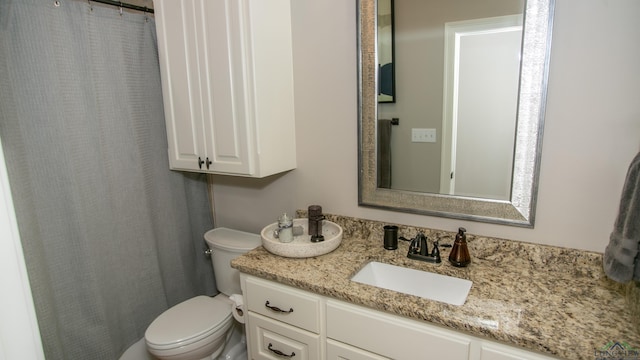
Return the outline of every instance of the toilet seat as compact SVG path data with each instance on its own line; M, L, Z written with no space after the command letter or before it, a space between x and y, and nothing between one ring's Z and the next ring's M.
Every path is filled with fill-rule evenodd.
M219 295L215 297L198 296L185 301L169 309L156 318L148 328L145 334L146 343L150 350L155 350L163 352L194 345L194 349L205 346L207 342L211 341L217 337L224 336L233 322L229 300Z

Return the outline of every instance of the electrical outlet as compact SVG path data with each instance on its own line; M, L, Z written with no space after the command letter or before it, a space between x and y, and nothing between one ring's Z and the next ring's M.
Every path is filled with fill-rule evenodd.
M436 129L428 128L412 128L412 142L422 142L435 143L437 139L436 133Z

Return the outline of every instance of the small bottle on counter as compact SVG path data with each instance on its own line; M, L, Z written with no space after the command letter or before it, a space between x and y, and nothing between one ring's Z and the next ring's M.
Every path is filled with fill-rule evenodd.
M308 229L310 237L310 242L319 242L324 241L324 237L322 231L322 223L325 218L322 212L322 207L318 205L312 205L308 207Z
M457 267L466 267L471 261L466 239L465 228L460 227L458 232L456 235L452 250L451 251L449 256L449 260L451 264Z
M288 213L284 213L278 220L278 226L275 231L275 235L279 240L280 242L287 243L293 241L294 236L293 233L293 219L286 214Z

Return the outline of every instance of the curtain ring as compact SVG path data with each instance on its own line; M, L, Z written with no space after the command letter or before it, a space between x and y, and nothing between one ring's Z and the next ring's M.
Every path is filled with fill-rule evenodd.
M118 2L120 3L119 12L120 16L124 15L123 14L123 12L122 1Z

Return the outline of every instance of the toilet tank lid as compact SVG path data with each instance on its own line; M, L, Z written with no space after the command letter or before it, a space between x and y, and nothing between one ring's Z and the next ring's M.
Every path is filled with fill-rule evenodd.
M253 249L261 245L261 239L260 235L237 230L221 227L207 231L204 236L205 240L210 247L219 248L232 251L240 251L245 252Z

